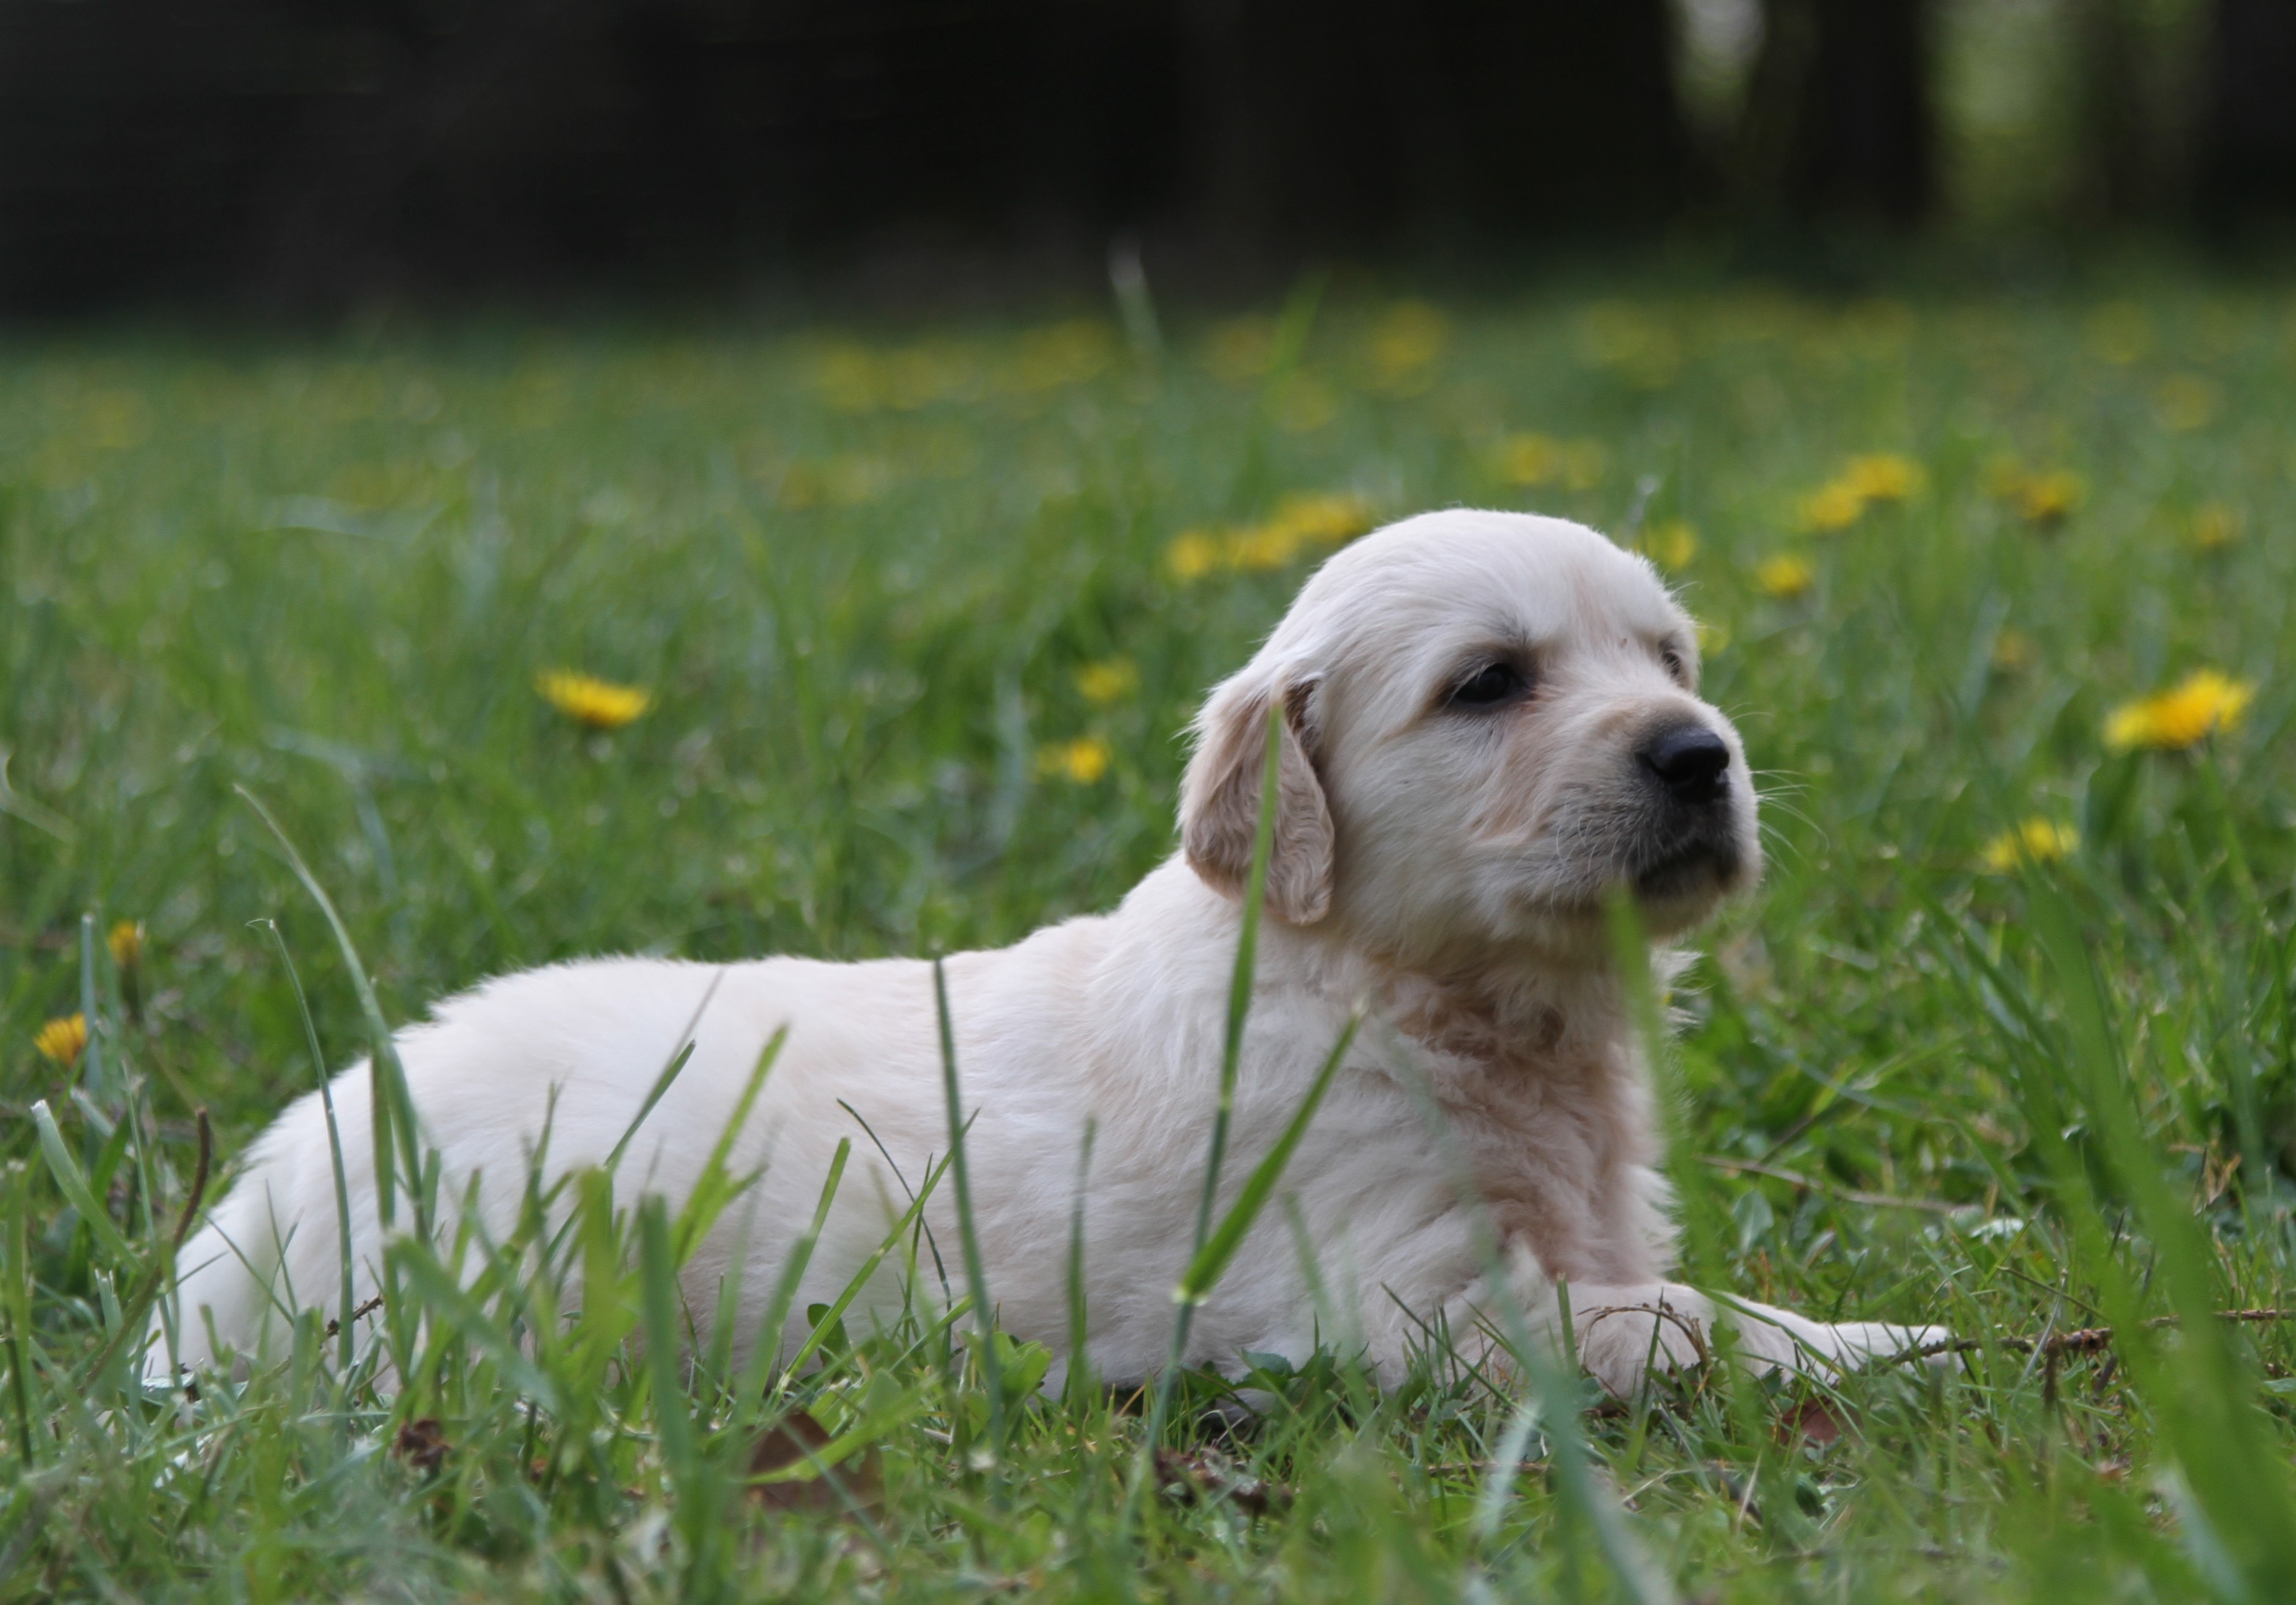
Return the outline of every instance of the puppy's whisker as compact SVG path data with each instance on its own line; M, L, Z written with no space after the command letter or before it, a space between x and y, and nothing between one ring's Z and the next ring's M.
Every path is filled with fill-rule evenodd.
M1791 802L1765 794L1766 813L1783 814L1800 823L1823 839L1825 834L1815 819ZM1760 823L1766 835L1775 831L1777 827L1773 820L1766 818Z

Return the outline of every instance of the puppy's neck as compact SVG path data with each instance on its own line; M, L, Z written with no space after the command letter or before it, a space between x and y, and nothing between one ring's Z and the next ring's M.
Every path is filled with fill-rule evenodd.
M1635 1058L1618 1049L1632 1039L1625 989L1607 965L1560 969L1513 961L1436 967L1406 965L1357 953L1346 979L1379 1015L1408 1039L1438 1053L1499 1073L1597 1074L1632 1066Z

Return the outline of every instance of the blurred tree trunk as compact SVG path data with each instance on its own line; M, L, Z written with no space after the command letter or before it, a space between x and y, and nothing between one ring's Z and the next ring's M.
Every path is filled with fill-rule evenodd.
M2220 227L2270 216L2285 220L2296 215L2296 0L2216 0L2213 36L2207 53L2198 202L2202 218Z
M1931 86L1929 0L1766 0L1764 42L1755 67L1742 137L1747 199L1757 210L1783 210L1804 218L1863 218L1912 224L1930 212L1936 193L1936 139Z
M2203 182L2212 78L2219 73L2210 51L2225 43L2203 4L2162 5L2155 0L2080 0L2073 15L2077 117L2070 201L2074 220L2089 223L2172 219L2190 214L2197 185ZM2288 0L2267 0L2262 10L2289 16ZM2281 79L2296 91L2283 63Z
M1690 148L1672 78L1669 16L1659 0L1186 0L1191 121L1199 133L1188 161L1185 204L1218 231L1270 241L1362 246L1431 233L1518 238L1665 218L1685 198Z
M2137 40L2122 0L2081 0L2075 17L2079 105L2074 208L2089 220L2121 219L2146 211L2158 198L2149 192L2145 151L2148 119L2140 87Z

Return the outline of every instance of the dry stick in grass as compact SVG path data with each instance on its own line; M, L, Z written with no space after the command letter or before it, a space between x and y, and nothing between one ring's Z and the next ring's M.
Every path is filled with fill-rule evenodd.
M1997 1348L2024 1354L2038 1353L2052 1359L2069 1354L2097 1353L2111 1347L2115 1335L2112 1326L2096 1326L2033 1337L2020 1336L1992 1339L1969 1338L1947 1339L1918 1346L1890 1357L1888 1363ZM2263 1307L2215 1311L2218 1320L2236 1323L2265 1323L2296 1320L2296 1309ZM2180 1316L2166 1315L2150 1319L2142 1323L2146 1329L2165 1329L2181 1325Z
M180 1249L199 1211L210 1174L212 1154L212 1137L209 1110L203 1104L194 1110L197 1148L194 1173L185 1202L172 1236L172 1246Z
M380 1310L384 1303L382 1296L378 1294L359 1304L349 1311L349 1320L354 1323ZM339 1329L338 1320L331 1319L324 1329L324 1335L330 1337L336 1336Z
M2115 1334L2110 1326L2098 1326L2032 1337L2016 1337L1996 1340L1990 1346L2019 1353L2040 1354L2044 1362L2043 1384L2045 1403L2054 1408L2058 1397L2057 1374L2065 1355L2110 1352ZM1964 1338L1930 1344L1896 1360L1979 1351L1989 1346L1982 1339ZM2296 1313L2270 1307L2215 1312L2219 1320L2234 1322L2267 1322L2296 1318ZM2147 1329L2161 1329L2180 1324L2178 1316L2161 1316L2143 1322ZM2107 1372L2100 1374L2100 1384L2113 1362L2107 1361Z

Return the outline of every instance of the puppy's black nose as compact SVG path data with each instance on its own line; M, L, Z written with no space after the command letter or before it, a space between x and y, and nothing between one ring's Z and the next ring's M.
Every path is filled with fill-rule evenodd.
M1637 752L1637 760L1673 797L1685 802L1701 803L1713 801L1722 794L1730 761L1729 749L1718 735L1701 724L1683 724L1666 728L1652 736Z

